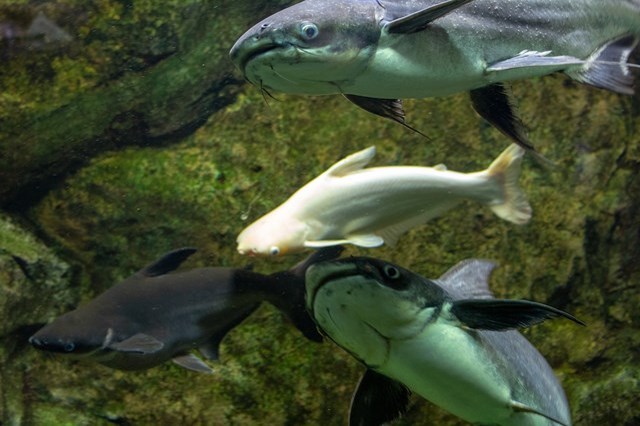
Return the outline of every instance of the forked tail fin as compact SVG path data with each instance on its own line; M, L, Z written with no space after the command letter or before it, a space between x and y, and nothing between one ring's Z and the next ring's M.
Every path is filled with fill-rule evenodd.
M532 212L531 207L524 194L518 185L518 181L521 169L521 164L525 151L522 147L512 144L493 162L487 170L488 175L493 179L497 179L502 186L503 192L503 203L489 205L495 214L504 219L517 224L525 224L530 220Z
M637 68L637 65L628 63L628 58L638 43L638 37L631 35L627 35L612 41L603 46L586 60L584 66L578 71L570 72L566 73L571 77L581 82L597 87L623 94L632 95L634 91L633 85L634 79L629 69L630 67Z

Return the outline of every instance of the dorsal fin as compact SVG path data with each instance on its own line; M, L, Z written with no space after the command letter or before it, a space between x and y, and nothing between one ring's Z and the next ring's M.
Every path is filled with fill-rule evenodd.
M430 23L454 11L473 0L445 0L434 5L430 5L420 10L405 16L393 20L385 25L385 27L389 33L393 33L408 34L421 31L427 28ZM385 3L385 9L389 8L393 9L389 3L388 7Z
M466 259L456 264L441 276L437 281L454 299L488 299L493 297L488 284L490 276L497 264L488 260L476 259Z
M323 174L330 175L338 177L346 175L354 171L364 168L371 160L375 155L375 146L371 146L367 148L352 154L344 158L333 165Z
M151 277L165 274L176 269L190 256L198 250L196 248L188 247L184 247L167 253L152 263L137 272L136 274Z

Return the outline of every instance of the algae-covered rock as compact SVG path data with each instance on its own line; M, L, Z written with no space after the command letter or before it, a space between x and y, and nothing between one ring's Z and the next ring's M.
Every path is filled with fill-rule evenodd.
M156 145L174 141L196 129L214 112L232 102L242 80L232 75L233 67L227 56L229 47L238 35L259 16L266 14L285 3L276 1L251 2L182 0L162 1L153 0L135 1L106 0L81 2L64 0L38 1L8 0L0 4L0 180L0 206L15 208L31 204L63 178L98 153L128 145Z
M37 359L33 353L25 352L29 335L43 323L49 321L72 306L76 292L72 285L77 284L72 268L41 241L34 237L32 233L5 215L0 213L0 315L2 319L0 326L0 422L10 424L28 423L31 416L31 391L28 385L28 372L30 360Z

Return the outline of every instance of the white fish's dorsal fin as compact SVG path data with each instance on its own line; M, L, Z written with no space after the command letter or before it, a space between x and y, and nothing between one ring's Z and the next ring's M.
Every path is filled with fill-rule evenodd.
M337 177L344 176L354 171L364 168L371 160L375 155L375 146L371 146L367 148L352 154L344 158L333 165L323 174Z
M510 405L513 410L517 412L529 413L538 415L543 417L551 421L563 426L570 426L566 423L539 411L534 408L522 403L511 400Z
M489 288L489 279L493 270L497 267L496 263L487 260L479 259L466 259L456 264L442 275L437 281L454 299L463 299L467 298L474 299L489 299L494 297Z

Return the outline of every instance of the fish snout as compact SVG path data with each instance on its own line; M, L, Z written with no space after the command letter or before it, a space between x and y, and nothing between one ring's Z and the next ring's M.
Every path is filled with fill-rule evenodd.
M62 353L68 353L72 352L76 349L76 345L72 342L66 341L50 341L46 339L37 337L34 335L27 340L34 348L41 350Z

